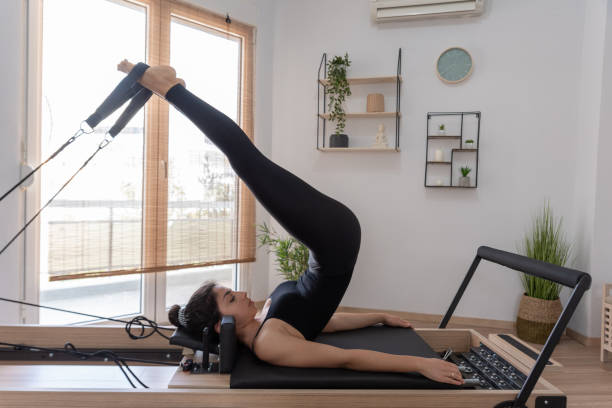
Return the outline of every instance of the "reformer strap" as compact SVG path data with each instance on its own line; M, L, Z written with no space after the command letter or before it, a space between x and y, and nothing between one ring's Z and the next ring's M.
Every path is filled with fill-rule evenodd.
M102 149L107 146L145 104L152 95L151 91L134 82L127 92L124 80L115 89L96 112L101 111L101 113L96 114L103 119L116 110L118 106L113 108L119 99L119 94L124 96L129 94L133 97L128 106L107 134L111 137L106 137L94 152L82 165L60 188L51 198L11 239L0 251L0 255L16 240L37 217L96 155ZM138 63L128 75L132 75L137 68L140 68L132 78L139 79L143 74L138 75L139 70L143 73L149 66L143 63ZM74 136L46 161L45 163L55 156L76 138ZM43 165L43 163L27 176L26 179ZM124 82L124 86L120 85ZM3 198L8 194L6 193Z
M81 166L60 188L43 207L40 208L33 217L30 218L27 222L9 241L0 251L0 255L12 244L41 213L57 196L96 155L100 150L108 144L107 142L105 145L100 145L94 152Z
M137 82L149 67L147 64L141 63L137 63L128 74L115 88L111 93L96 110L93 114L88 117L85 121L93 130L99 123L110 115L128 100L138 93L143 87Z
M128 100L132 99L129 105L108 133L114 138L121 131L152 95L151 91L143 87L137 82L149 66L143 63L138 63L130 72L115 88L95 112L86 120L82 122L86 123L91 129L89 130L83 129L83 124L78 131L44 161L22 178L12 187L0 197L0 202L29 178L34 175L37 171L60 153L69 145L82 135L93 133L95 127Z

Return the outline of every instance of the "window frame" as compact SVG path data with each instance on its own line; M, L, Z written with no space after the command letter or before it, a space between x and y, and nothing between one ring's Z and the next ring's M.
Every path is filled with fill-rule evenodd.
M233 20L230 27L225 21L225 17L199 7L173 0L109 0L124 3L130 3L147 8L147 29L146 62L150 65L170 65L170 30L172 17L178 17L209 28L224 31L231 28L231 35L240 37L242 46L239 109L239 124L249 137L253 139L253 87L255 27ZM143 204L142 263L143 267L164 264L166 259L167 208L168 192L169 104L154 96L148 103L145 115L145 151L143 169ZM40 110L42 94L42 26L43 0L27 0L27 31L28 35L26 89L26 139L23 145L23 162L28 163L41 163L41 114ZM26 301L38 304L40 297L40 222L38 218L25 233L23 286L22 292ZM165 304L166 282L166 272L142 274L142 314L161 323L167 322L167 310ZM40 177L36 177L33 184L25 192L24 206L25 214L33 214L38 210L40 203ZM233 273L234 289L241 288L250 289L249 264L234 264ZM38 309L22 306L20 310L20 322L24 324L37 324L39 320ZM242 203L251 207L251 216L254 220L254 198L243 182L239 181L239 194L242 198ZM244 229L247 212L238 204L239 225ZM248 234L255 234L255 223L251 222L246 228Z

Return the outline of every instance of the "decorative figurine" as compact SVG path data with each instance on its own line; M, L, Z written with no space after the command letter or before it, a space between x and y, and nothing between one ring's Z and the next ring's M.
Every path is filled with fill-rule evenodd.
M372 147L379 148L388 148L388 144L387 139L384 133L384 128L385 130L384 124L379 124L378 129L378 131L376 135L375 143Z

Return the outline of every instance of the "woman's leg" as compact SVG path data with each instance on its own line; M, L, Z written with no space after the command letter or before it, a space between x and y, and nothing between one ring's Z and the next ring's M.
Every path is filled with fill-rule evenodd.
M187 117L225 154L236 173L246 184L257 199L283 227L289 233L308 247L311 252L311 272L317 274L336 275L350 278L358 253L360 242L360 228L357 218L346 206L318 191L291 173L269 160L257 149L238 125L232 120L193 94L180 84L176 84L165 94L166 99ZM308 291L315 289L314 274L309 278Z

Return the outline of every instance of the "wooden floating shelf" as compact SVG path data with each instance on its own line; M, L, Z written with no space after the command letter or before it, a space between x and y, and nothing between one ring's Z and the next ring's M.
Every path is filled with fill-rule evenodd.
M477 188L474 186L469 186L463 187L465 186L459 186L441 185L427 185L424 187L433 188Z
M426 138L431 139L461 139L461 136L429 136Z
M371 112L369 113L347 113L344 115L348 118L374 118L379 117L377 118L390 117L397 117L395 116L401 117L401 112ZM329 120L331 114L325 113L327 114L319 114L318 116L323 119Z
M427 161L427 164L434 164L449 165L453 163L449 161L448 161Z
M400 83L403 81L401 76L392 76L388 77L379 77L357 78L346 78L349 84L368 84L389 83L396 83L398 79ZM320 79L319 82L320 84L325 86L329 85L329 80L325 79Z
M332 148L326 147L318 148L319 151L328 152L353 152L357 151L364 152L399 152L401 149L389 148L385 148L363 147L350 147L344 148L340 147Z
M477 149L452 149L453 153L454 151L463 152L476 152L479 150Z

